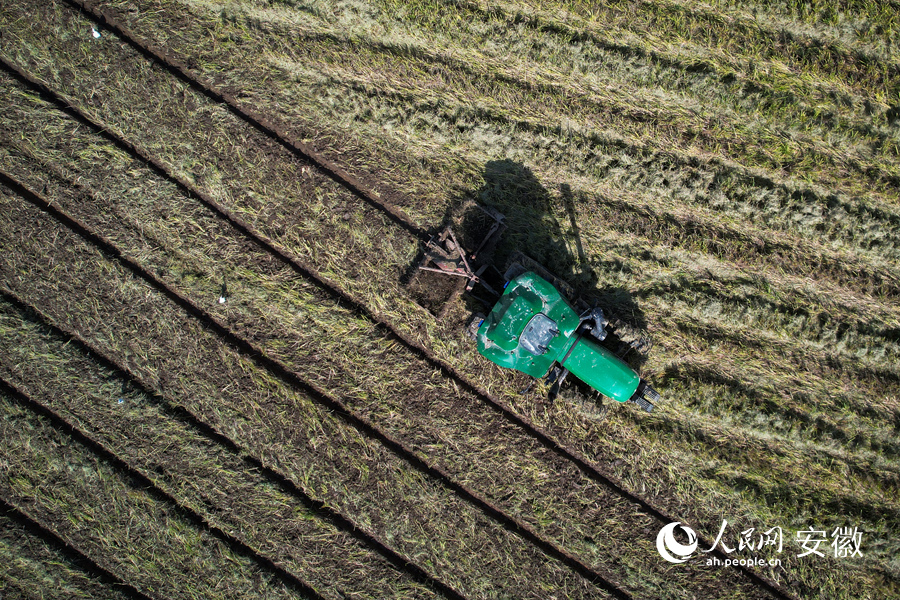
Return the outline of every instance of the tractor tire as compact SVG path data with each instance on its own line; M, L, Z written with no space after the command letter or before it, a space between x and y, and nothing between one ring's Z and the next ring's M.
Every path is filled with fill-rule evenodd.
M643 397L652 403L657 403L661 398L660 394L653 388L648 385L644 388Z

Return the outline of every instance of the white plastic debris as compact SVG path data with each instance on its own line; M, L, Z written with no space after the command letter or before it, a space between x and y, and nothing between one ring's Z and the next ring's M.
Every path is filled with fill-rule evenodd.
M226 302L226 297L224 296L220 296L218 300L219 303L221 304L225 304Z
M96 28L92 26L92 36L96 39L97 39L101 37L101 33Z

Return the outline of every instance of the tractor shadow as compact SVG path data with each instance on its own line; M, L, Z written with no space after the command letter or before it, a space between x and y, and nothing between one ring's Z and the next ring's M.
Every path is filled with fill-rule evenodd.
M504 273L513 254L520 251L535 260L553 274L571 285L576 295L592 306L600 306L622 334L612 331L603 344L639 372L647 359L646 351L633 350L629 344L637 335L645 336L647 322L629 290L604 283L604 271L622 266L592 261L586 249L579 221L578 208L590 207L593 202L587 195L574 193L569 184L561 184L557 190L548 190L526 165L507 159L487 162L484 171L484 184L472 194L478 203L504 214L507 228L493 253L492 262L499 272ZM484 303L476 296L464 295L469 311L484 310ZM467 221L463 219L460 226L465 230Z
M505 228L496 245L481 254L477 263L490 265L481 279L497 292L501 292L505 283L504 274L515 253L520 252L535 260L547 270L570 285L575 295L591 306L600 306L616 327L602 344L639 372L647 359L646 349L635 351L629 343L646 331L646 320L629 290L604 283L604 273L625 266L619 261L605 262L593 261L586 250L578 217L578 207L589 207L593 202L589 196L575 193L567 183L552 191L543 186L530 169L521 163L506 159L486 162L481 188L459 190L456 201L446 210L442 223L428 233L434 236L450 225L462 246L471 252L481 243L493 222L479 206L490 208L504 215ZM463 293L466 279L417 269L426 250L423 242L418 256L401 279L414 300L439 320L455 313L454 306L469 315L479 312L487 313L499 297L478 284L471 293Z

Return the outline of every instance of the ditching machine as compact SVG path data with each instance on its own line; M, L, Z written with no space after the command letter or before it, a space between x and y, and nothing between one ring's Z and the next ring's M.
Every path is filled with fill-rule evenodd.
M622 359L629 350L647 351L650 340L619 319L610 317L598 306L590 304L575 294L573 287L521 252L513 253L502 276L491 262L493 251L506 227L504 216L495 210L475 204L470 206L466 240L460 241L451 222L426 244L424 255L418 265L419 274L411 278L410 287L420 290L418 302L440 319L445 315L450 303L464 292L469 292L490 309L487 315L475 313L467 325L467 334L476 341L479 354L500 366L514 369L538 379L546 378L551 399L556 396L569 372L605 397L620 402L632 402L650 412L661 396ZM601 344L612 332L623 343L625 348L615 352ZM471 223L471 214L476 214L475 225ZM446 277L454 281L448 287Z

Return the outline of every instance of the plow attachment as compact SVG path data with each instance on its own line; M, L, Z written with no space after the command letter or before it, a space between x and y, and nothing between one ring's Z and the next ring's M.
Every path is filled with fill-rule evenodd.
M464 292L471 292L476 284L480 284L493 295L499 296L500 292L496 290L481 277L490 266L490 257L505 228L504 216L491 208L471 203L463 207L462 213L427 242L423 255L409 284L412 295L418 304L439 318L444 317L452 302Z

